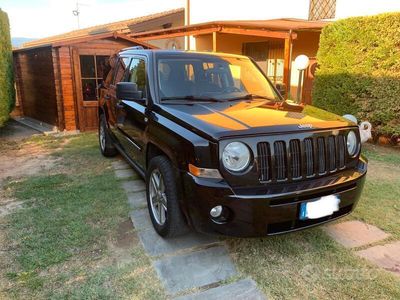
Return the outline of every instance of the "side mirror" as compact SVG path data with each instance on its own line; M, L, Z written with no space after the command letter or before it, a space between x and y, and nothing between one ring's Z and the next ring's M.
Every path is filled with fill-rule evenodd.
M286 85L285 84L281 84L279 83L275 85L276 88L283 97L285 97L287 92L286 87Z
M128 82L118 82L116 86L116 98L122 100L142 100L143 96L143 95L142 91L138 91L137 85L136 83Z

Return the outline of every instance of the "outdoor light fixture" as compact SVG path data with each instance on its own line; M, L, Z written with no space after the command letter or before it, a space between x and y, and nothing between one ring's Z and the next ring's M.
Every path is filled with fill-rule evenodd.
M300 102L301 100L301 95L303 83L304 70L305 71L309 65L309 59L306 55L302 54L295 58L294 65L294 66L299 72L299 77L297 91L297 102Z

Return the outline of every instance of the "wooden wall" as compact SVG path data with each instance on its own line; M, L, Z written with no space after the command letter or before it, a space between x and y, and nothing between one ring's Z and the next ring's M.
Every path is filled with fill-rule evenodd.
M58 64L56 73L57 74L56 81L56 86L57 90L61 93L58 98L58 105L63 111L63 129L69 131L78 129L77 116L77 111L75 95L75 88L73 74L73 66L72 55L71 50L69 46L64 46L62 47L53 49L54 55Z
M137 45L124 39L104 38L84 42L55 47L46 47L14 52L14 61L16 76L17 95L20 100L23 115L57 126L59 130L79 130L83 131L97 129L98 123L98 101L83 101L82 97L79 55L111 55L124 48Z
M58 120L55 88L52 55L51 47L45 47L41 48L33 49L27 51L14 53L14 57L16 73L17 93L21 101L23 113L26 116L54 125L58 125Z

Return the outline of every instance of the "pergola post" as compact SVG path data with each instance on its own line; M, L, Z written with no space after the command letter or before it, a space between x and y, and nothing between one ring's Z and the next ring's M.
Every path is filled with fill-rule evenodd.
M287 91L286 95L288 95L290 90L290 81L291 71L292 51L292 32L290 31L289 37L285 38L284 45L284 66L283 83L285 84Z
M217 32L215 31L213 32L212 33L212 46L213 52L217 52Z

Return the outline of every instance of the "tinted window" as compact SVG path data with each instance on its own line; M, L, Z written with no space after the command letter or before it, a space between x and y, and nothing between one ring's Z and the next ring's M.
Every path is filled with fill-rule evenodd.
M147 89L146 68L146 64L144 59L138 58L133 58L130 65L129 72L128 81L132 82L137 84L138 90L142 92L142 98L147 98Z

